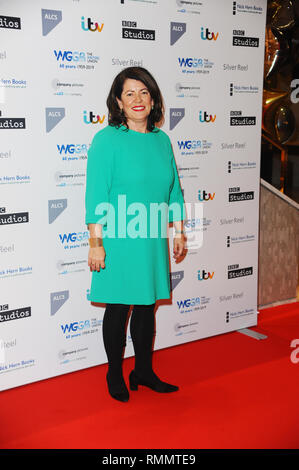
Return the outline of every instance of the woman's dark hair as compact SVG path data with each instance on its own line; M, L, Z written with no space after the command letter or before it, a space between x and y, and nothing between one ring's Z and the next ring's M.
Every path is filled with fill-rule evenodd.
M134 79L142 82L147 88L154 103L153 108L148 117L147 126L147 130L151 132L154 130L156 124L160 123L164 117L164 110L163 99L157 83L153 76L143 67L128 67L120 72L115 78L113 82L106 102L109 114L108 117L108 121L109 125L117 127L124 125L128 128L126 117L119 107L116 98L121 99L121 95L123 90L123 86L126 79Z

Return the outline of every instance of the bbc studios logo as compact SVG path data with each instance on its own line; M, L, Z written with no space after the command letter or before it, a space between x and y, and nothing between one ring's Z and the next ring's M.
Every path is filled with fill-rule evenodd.
M0 207L0 226L5 225L9 225L23 223L28 223L29 221L29 212L24 212L10 213L12 212L7 213L6 211L6 207Z
M31 317L31 306L18 308L17 309L9 310L9 305L7 304L4 304L0 305L0 323L2 323L8 321Z
M249 266L241 269L239 264L235 264L233 265L228 265L227 269L228 269L227 275L228 273L228 279L235 279L240 277L244 277L248 276L253 275L253 266Z
M233 46L250 47L259 47L259 38L253 37L245 36L245 30L233 30L233 37L232 44Z
M155 30L143 29L137 28L137 23L136 21L132 21L122 20L122 38L125 39L147 40L154 41L155 39Z
M240 187L232 187L228 188L228 202L236 202L253 200L254 198L254 191L242 191L241 192Z
M0 19L0 28L11 29L16 29L20 30L21 28L21 18L17 17L3 16L1 14Z
M243 117L241 109L236 111L231 111L230 114L230 126L249 126L256 125L256 116L244 116Z
M1 117L2 116L2 112L0 110L0 126L0 130L6 130L13 129L15 130L24 129L26 128L25 119L26 118L7 118Z

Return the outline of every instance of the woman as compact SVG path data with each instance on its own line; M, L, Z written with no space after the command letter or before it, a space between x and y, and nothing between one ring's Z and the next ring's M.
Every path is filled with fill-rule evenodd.
M135 368L129 375L130 390L137 390L139 384L161 393L177 391L178 387L161 381L153 371L151 357L154 332L154 310L156 300L170 298L169 260L167 234L167 222L173 222L176 230L174 241L174 259L182 255L184 247L183 221L185 217L185 207L170 141L167 135L156 126L163 118L163 105L161 93L153 76L143 67L130 67L120 72L114 80L107 101L109 113L109 124L95 135L88 153L86 189L86 222L90 233L88 264L92 273L90 299L94 302L107 303L103 319L103 341L108 360L107 382L110 395L119 401L128 401L129 395L122 373L122 355L126 342L126 323L130 306L134 304L130 325L130 329L135 355ZM159 204L162 209L161 219L152 217Z

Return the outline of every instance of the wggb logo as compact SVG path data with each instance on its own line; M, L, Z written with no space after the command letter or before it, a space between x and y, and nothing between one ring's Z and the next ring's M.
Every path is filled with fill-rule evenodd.
M193 307L197 305L200 305L201 301L201 298L199 297L195 297L197 298L186 299L177 301L177 305L179 309L180 310Z
M177 141L177 144L179 149L182 156L201 155L207 155L212 146L212 142L208 141L205 139L197 139L191 140L185 140Z
M85 63L86 59L86 55L85 52L73 51L75 52L71 51L54 50L54 53L57 61L62 60L60 61L65 61L65 60L69 62L73 61L75 62L84 61Z
M85 320L83 321L78 321L72 322L68 324L60 325L63 333L64 334L73 332L77 332L79 330L83 330L87 328L90 328L90 322L89 320Z
M178 146L180 150L196 150L202 148L202 141L200 140L186 140L182 141L177 141Z
M57 62L59 63L59 68L66 69L78 69L81 71L90 71L95 69L95 65L99 62L100 57L97 55L95 55L91 52L78 51L64 50L55 50L53 51Z
M202 220L199 218L191 218L193 219L188 219L184 222L184 226L186 230L186 232L189 232L195 229L197 228L195 227L200 227L202 224Z
M87 231L83 231L85 232L75 232L69 233L59 234L59 238L62 245L65 245L64 248L68 248L68 245L71 245L80 242L88 240L89 236L89 232Z
M57 149L60 155L66 155L64 156L71 155L78 155L87 154L90 144L89 145L85 144L60 144L62 145L57 144Z
M185 58L181 58L179 57L178 59L180 67L198 68L203 66L203 59L201 58L190 58L192 57Z
M178 61L180 68L181 72L187 74L196 74L194 73L208 74L212 71L214 64L214 62L213 62L207 58L187 57L178 57Z

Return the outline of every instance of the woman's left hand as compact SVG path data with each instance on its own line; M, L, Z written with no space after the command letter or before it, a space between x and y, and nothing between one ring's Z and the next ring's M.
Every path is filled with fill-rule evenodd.
M183 234L175 234L173 242L173 248L174 258L177 259L182 255L184 251L185 241L185 235Z

